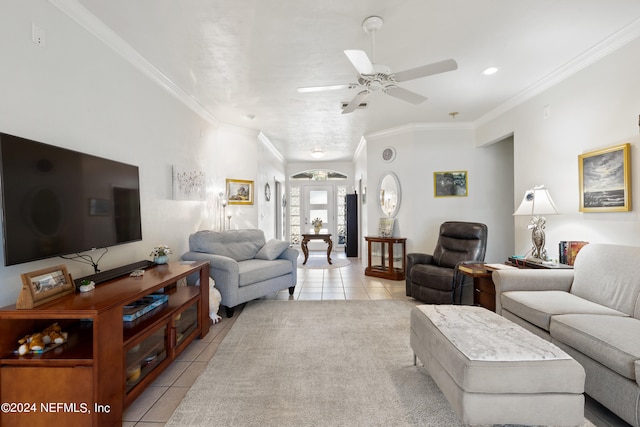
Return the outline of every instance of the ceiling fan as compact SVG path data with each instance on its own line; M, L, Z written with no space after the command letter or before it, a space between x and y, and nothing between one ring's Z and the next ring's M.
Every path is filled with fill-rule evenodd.
M371 34L372 44L372 59L371 61L364 50L344 50L346 56L359 73L356 83L330 85L298 88L298 92L311 92L344 89L362 88L343 109L342 114L353 112L365 99L368 95L374 92L380 92L417 105L428 99L421 95L398 86L397 83L455 70L459 67L454 59L450 59L422 66L396 73L391 73L390 68L384 65L375 63L375 33L383 24L382 18L378 16L370 16L363 21L362 27L367 34Z

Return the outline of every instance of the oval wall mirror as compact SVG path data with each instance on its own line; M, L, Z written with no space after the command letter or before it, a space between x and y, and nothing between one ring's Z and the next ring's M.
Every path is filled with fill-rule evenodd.
M400 184L396 175L392 172L386 172L383 176L380 183L379 196L379 205L384 215L390 218L395 217L399 209L401 198Z

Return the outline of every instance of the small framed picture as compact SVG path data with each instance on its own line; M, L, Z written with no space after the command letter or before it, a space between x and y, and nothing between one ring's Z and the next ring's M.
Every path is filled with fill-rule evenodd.
M254 205L254 181L231 179L226 179L226 189L228 204L231 205Z
M379 220L378 231L378 236L381 237L390 237L393 235L393 231L395 220L394 218L380 218Z
M631 182L630 143L624 144L579 155L579 170L580 212L606 212L631 211Z
M447 171L443 172L434 172L434 197L464 197L468 196L467 171Z
M74 292L75 287L65 265L61 265L43 269L28 273L21 274L23 287L16 304L16 308L21 309L29 309L54 300L63 296Z

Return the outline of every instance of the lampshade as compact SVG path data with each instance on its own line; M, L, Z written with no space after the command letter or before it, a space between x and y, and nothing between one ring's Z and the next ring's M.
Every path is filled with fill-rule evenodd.
M524 196L520 205L513 215L543 215L558 214L558 211L549 193L548 189L545 188L543 184L526 191Z

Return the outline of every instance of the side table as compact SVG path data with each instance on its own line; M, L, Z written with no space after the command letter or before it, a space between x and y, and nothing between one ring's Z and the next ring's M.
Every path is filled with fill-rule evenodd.
M485 264L481 263L477 263L473 264L463 264L459 266L459 272L465 275L473 278L473 304L483 307L494 312L496 311L496 304L495 299L496 297L495 286L492 280L491 275L493 270L487 268Z
M308 241L315 239L319 239L324 240L328 244L327 253L327 260L329 264L333 264L330 256L332 251L333 243L331 239L332 234L318 234L312 233L306 234L302 233L303 239L301 243L301 248L303 252L304 256L304 260L303 265L305 265L308 259L309 252L308 249Z
M406 238L382 237L364 237L368 244L368 263L365 271L365 275L395 280L404 280L406 268Z

